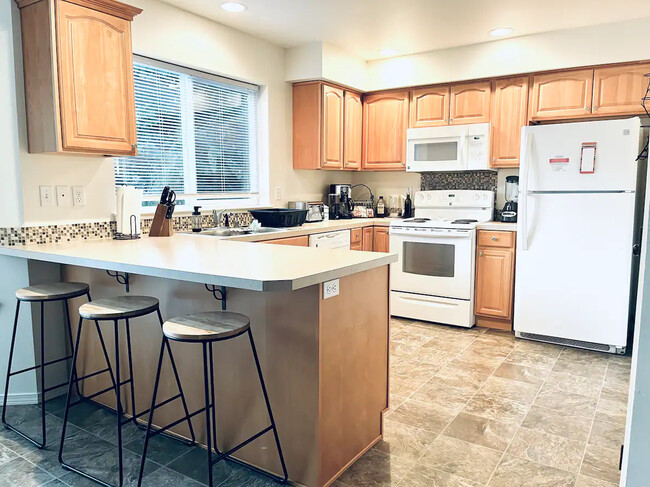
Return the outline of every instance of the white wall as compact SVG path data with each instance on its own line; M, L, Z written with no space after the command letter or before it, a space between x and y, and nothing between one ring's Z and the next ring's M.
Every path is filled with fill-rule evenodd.
M373 90L465 80L587 65L650 59L650 18L510 38L481 44L427 52L406 56L367 62L367 90Z

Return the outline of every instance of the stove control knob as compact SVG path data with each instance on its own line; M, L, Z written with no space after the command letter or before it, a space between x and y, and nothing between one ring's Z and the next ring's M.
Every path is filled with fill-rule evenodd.
M429 194L427 194L427 200L431 200L431 195Z
M485 194L483 194L482 197L483 200L486 200L487 199L487 195Z
M417 194L417 198L420 202L421 201L424 199L424 194L420 193Z
M473 200L477 200L479 199L479 195L477 194L475 194L473 198L475 199Z

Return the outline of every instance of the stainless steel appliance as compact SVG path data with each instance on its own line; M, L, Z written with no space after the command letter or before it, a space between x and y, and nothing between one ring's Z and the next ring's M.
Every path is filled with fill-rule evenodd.
M319 222L324 220L324 204L321 200L320 202L309 202L307 208L308 210L306 222Z
M501 222L517 222L517 217L519 182L519 177L512 175L505 178L505 197L506 201L501 214Z
M353 218L354 203L351 197L352 185L346 184L334 184L330 186L329 198L330 206L330 219L349 219Z
M489 122L480 124L457 125L407 129L407 160L406 171L419 172L446 171L489 170L490 126Z
M475 323L474 310L474 284L477 223L492 220L494 205L494 195L493 191L418 191L415 196L415 218L391 223L389 231L390 251L398 254L398 261L391 265L391 313L396 316L472 328Z

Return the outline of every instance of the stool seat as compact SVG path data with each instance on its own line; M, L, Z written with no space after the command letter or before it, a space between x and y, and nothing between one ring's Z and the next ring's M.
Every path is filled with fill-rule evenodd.
M90 320L102 320L125 319L142 316L157 310L159 305L159 300L155 298L147 296L137 296L128 295L111 298L101 299L83 304L79 309L79 313L80 317Z
M85 295L89 292L89 284L78 282L56 282L31 286L19 289L15 292L16 298L21 301L35 301L33 302L45 301L69 299Z
M235 336L245 332L250 328L250 319L246 316L238 313L213 311L179 317L166 321L163 325L163 332L164 336L172 340L176 340L198 342L207 342Z

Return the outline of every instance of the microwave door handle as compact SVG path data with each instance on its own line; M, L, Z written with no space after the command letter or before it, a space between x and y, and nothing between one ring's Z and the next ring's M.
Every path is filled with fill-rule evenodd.
M522 183L519 195L519 218L521 222L521 232L522 250L527 252L528 248L528 177L530 169L530 164L532 160L531 154L533 143L533 134L527 131L524 127L522 130L523 148L521 152L522 172Z
M459 161L463 169L469 169L468 165L467 154L467 136L464 132L460 137Z

